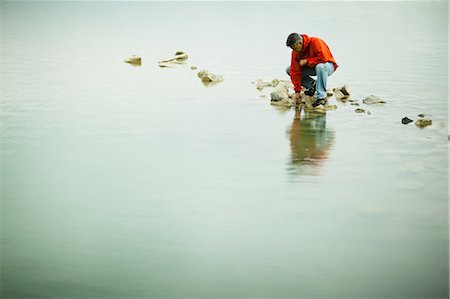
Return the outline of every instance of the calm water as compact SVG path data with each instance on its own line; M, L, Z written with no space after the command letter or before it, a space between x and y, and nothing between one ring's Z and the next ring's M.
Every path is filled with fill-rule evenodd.
M448 189L447 2L392 2L276 3L262 2L232 3L53 2L27 3L1 2L2 95L0 107L1 125L1 254L1 298L402 298L448 298ZM348 84L357 100L374 93L389 103L381 107L364 106L372 115L354 113L356 107L338 103L338 109L320 118L307 115L296 121L292 110L281 110L269 105L267 88L261 95L251 83L256 79L285 79L284 70L289 63L290 53L283 43L292 30L322 37L330 46L340 67L328 82L330 87ZM179 50L190 53L189 65L167 69L158 68L156 62ZM206 88L190 68L191 64L225 76L225 82ZM416 119L419 113L429 114L434 124L422 130L399 122L404 115ZM134 53L143 57L142 67L134 67L122 62Z

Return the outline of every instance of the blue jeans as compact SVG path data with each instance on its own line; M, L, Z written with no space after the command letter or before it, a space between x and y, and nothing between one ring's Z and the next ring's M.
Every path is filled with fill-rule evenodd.
M312 88L314 84L314 79L310 76L317 76L316 87L316 91L315 95L317 99L322 99L326 98L327 92L326 93L327 83L327 78L335 71L333 63L329 62L325 63L320 63L316 65L314 69L312 68L303 68L303 72L301 85L308 89ZM290 76L290 67L287 67L286 72Z

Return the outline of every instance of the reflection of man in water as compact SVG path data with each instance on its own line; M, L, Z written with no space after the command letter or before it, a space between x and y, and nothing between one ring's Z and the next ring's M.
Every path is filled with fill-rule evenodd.
M320 115L307 113L300 118L300 111L297 107L296 112L296 116L293 121L289 134L291 150L291 161L290 163L295 173L304 174L314 174L317 169L328 157L330 148L334 140L334 132L333 132L326 128L326 115Z

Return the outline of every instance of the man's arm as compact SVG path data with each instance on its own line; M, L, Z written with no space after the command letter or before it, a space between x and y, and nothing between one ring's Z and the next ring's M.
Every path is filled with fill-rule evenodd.
M300 65L301 60L299 59L299 55L296 51L292 51L291 57L290 74L292 84L293 82L295 92L298 93L301 91L301 82L303 71L302 67Z
M310 47L314 47L316 55L312 57L309 57L305 60L307 60L307 66L312 68L316 66L318 64L327 62L325 58L325 53L329 51L328 47L324 42L319 39L315 39L310 46Z

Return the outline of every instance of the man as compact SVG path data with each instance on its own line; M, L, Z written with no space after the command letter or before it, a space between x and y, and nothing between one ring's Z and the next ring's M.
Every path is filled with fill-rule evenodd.
M287 39L286 45L292 49L291 60L291 64L286 71L290 77L294 86L296 103L300 103L300 92L303 85L306 89L305 94L316 97L316 101L312 103L314 107L326 103L326 97L327 79L338 67L328 46L322 39L315 37L311 37L305 34L300 35L296 33L291 33ZM318 76L316 81L310 76Z

